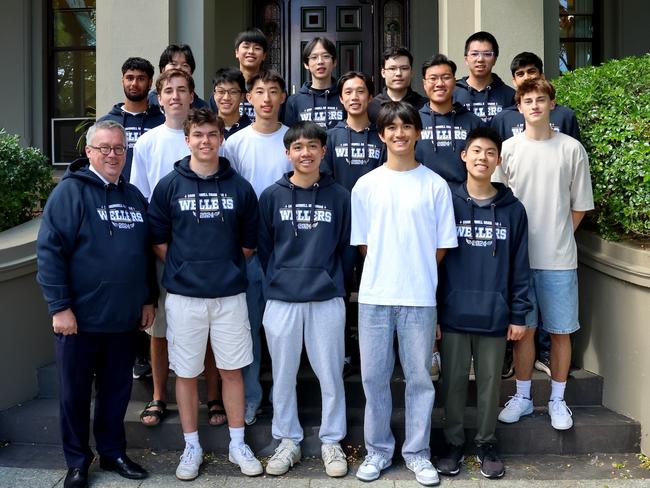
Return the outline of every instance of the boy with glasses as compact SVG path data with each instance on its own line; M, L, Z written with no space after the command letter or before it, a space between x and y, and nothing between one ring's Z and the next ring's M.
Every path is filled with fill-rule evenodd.
M304 67L310 72L311 81L305 82L298 92L287 99L284 121L288 127L299 121L313 121L326 130L332 128L345 118L345 111L339 97L336 81L331 75L336 65L336 47L332 41L324 37L314 37L305 47L302 54Z
M388 101L403 101L409 104L418 110L427 102L427 98L422 96L411 88L413 57L411 53L405 48L401 47L392 47L385 50L383 54L383 63L381 75L386 85L382 92L372 99L369 105L368 110L370 120L374 123L382 104Z
M246 91L245 86L245 80L243 74L235 68L224 68L217 71L213 83L214 88L213 95L209 100L210 107L225 122L224 135L224 139L228 139L229 136L253 123L246 113L240 114L240 104L245 98Z
M488 32L482 31L473 34L466 40L464 54L470 74L456 82L457 89L454 95L454 100L464 105L471 111L487 123L504 108L513 104L514 90L508 86L492 71L499 54L499 46L494 36Z

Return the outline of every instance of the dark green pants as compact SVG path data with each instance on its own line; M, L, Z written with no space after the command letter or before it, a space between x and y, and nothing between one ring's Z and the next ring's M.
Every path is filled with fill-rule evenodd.
M464 413L467 400L469 368L473 356L477 390L477 433L475 439L476 444L496 443L495 431L501 380L501 374L506 344L506 337L492 337L473 334L443 332L440 351L441 355L442 385L441 391L444 410L443 430L447 443L457 446L465 444L464 421Z

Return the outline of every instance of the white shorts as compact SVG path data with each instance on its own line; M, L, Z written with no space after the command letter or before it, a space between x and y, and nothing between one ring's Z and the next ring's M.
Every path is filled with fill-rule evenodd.
M204 360L209 336L217 367L226 370L235 370L245 367L253 361L252 340L245 293L227 297L213 298L197 298L168 293L165 303L165 310L167 317L167 337L170 368L181 378L195 378L204 370Z

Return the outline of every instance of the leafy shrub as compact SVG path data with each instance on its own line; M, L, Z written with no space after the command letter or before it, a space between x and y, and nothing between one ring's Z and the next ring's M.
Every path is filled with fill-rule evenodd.
M580 124L582 141L589 155L596 210L590 216L602 237L612 240L623 238L650 238L650 55L609 61L598 67L581 68L565 74L554 82L558 93L558 102L574 109Z
M38 209L46 200L54 185L52 177L52 169L43 153L35 148L21 146L18 135L7 135L4 130L0 130L0 231L4 230L30 220Z

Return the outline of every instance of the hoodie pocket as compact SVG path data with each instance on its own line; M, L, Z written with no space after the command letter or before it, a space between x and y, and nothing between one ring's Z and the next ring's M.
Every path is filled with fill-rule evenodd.
M292 301L298 299L310 301L319 299L328 296L333 296L337 293L338 289L332 278L324 268L280 268L274 273L269 282L268 289L269 297L277 297Z
M445 325L456 327L469 331L486 332L495 332L507 329L509 321L509 308L502 294L497 292L465 290L453 290L444 300L444 310L441 318Z
M184 261L176 271L173 276L173 281L179 285L179 290L180 294L184 294L188 291L193 291L200 290L209 294L219 292L227 289L234 284L242 282L245 275L244 270L240 269L233 261L226 259L216 259L218 260L194 261Z
M76 302L74 310L78 320L82 325L86 323L96 325L131 325L135 326L141 314L141 310L145 300L143 291L125 282L118 282L102 281L99 286Z

